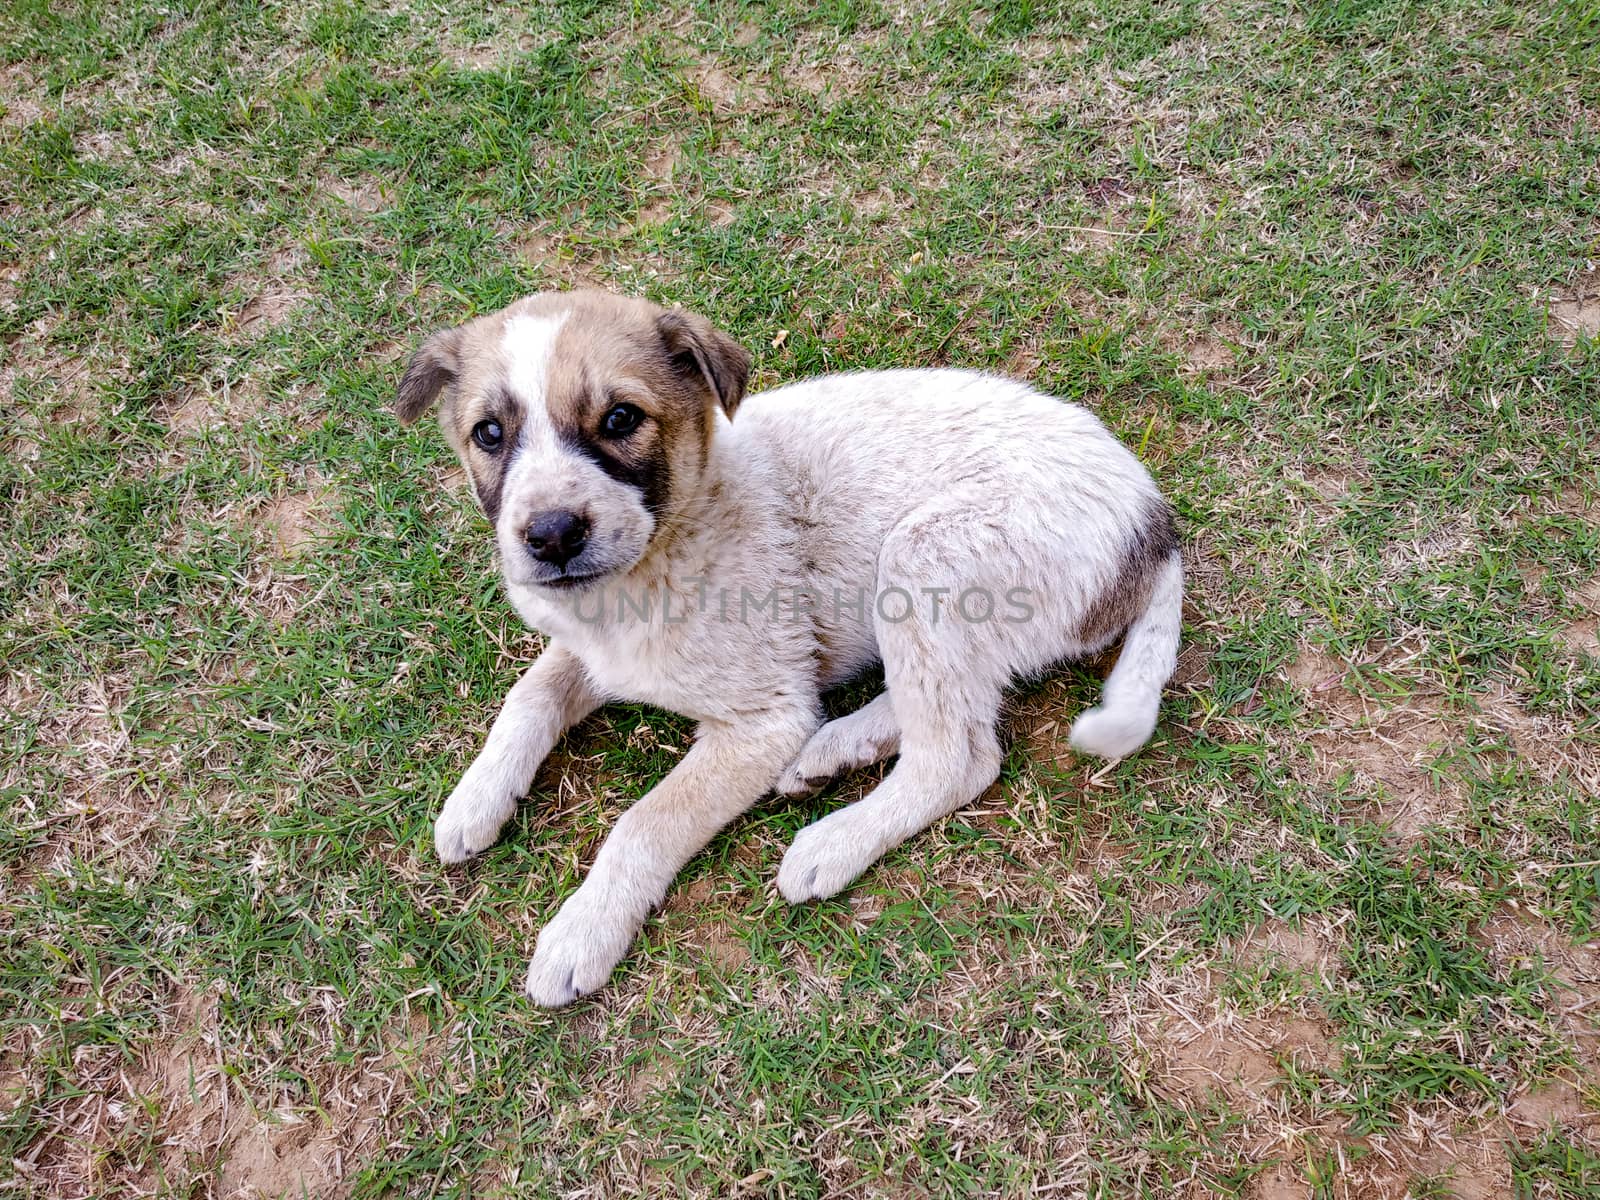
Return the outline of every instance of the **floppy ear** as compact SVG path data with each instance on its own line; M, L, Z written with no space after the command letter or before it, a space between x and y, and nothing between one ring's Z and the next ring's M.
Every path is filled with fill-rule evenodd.
M738 343L698 315L675 309L663 313L657 320L657 327L675 370L681 374L703 382L722 409L731 417L744 396L752 360L751 355Z
M453 329L434 334L413 354L400 381L394 403L394 410L402 424L410 425L432 406L441 391L456 380L459 370L460 330Z

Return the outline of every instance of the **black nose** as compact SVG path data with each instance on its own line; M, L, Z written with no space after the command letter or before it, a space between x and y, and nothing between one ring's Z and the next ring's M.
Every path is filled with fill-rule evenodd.
M553 510L535 516L526 528L524 536L532 556L539 561L562 567L583 550L589 530L588 520L570 510Z

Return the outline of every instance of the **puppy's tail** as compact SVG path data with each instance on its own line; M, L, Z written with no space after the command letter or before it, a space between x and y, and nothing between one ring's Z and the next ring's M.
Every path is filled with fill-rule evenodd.
M1155 729L1162 688L1175 668L1181 631L1183 573L1181 555L1174 549L1156 571L1145 609L1129 627L1121 654L1106 682L1102 704L1081 714L1071 729L1070 744L1077 751L1108 758L1122 758L1140 747Z

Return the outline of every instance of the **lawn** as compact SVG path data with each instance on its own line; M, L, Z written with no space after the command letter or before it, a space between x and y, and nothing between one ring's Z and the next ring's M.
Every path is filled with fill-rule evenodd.
M1600 1195L1600 78L1596 0L1141 0L487 5L482 2L102 4L9 0L0 20L0 1197L894 1197L1591 1197ZM607 989L558 1014L533 1009L519 988L537 930L576 885L608 827L686 748L687 723L651 709L608 707L563 742L499 846L463 869L437 863L430 823L538 642L500 595L486 527L436 429L402 429L387 408L407 352L426 334L535 289L610 287L702 311L756 352L758 387L826 370L949 363L1015 374L1096 410L1148 463L1180 511L1190 580L1185 649L1152 744L1116 766L1076 758L1065 738L1106 664L1078 664L1013 696L1003 780L976 804L893 852L840 899L789 909L772 887L781 853L799 828L873 783L855 776L809 802L765 802L694 860Z

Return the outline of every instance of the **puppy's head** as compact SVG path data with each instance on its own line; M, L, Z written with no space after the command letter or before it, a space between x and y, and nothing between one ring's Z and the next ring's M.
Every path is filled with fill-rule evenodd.
M731 415L745 392L750 354L702 318L639 300L592 292L539 294L465 325L433 335L413 356L400 382L395 409L402 423L414 422L442 394L441 425L470 477L483 510L494 526L504 574L511 583L557 589L577 587L626 571L644 557L659 529L698 495L718 407Z

